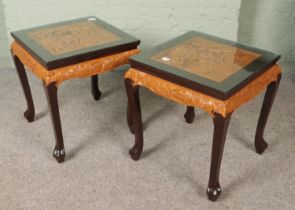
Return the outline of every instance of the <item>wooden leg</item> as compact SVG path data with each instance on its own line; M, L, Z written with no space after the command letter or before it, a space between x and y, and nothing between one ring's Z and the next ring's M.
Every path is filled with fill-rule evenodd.
M275 81L269 84L266 91L263 103L261 110L260 115L257 126L255 138L255 145L256 151L258 154L262 154L267 147L268 145L263 136L266 125L271 109L277 90L278 89L281 77L281 73L278 77L277 81Z
M194 107L188 106L187 105L187 109L184 115L185 121L190 124L191 123L194 121L195 115Z
M53 153L53 155L59 163L63 162L65 158L65 152L63 139L61 123L59 111L58 101L57 94L57 90L58 90L55 84L56 83L52 83L47 86L44 82L44 87L46 94L49 108L51 116L52 123L56 140L56 144Z
M135 143L133 147L129 150L129 154L133 160L137 160L139 159L143 149L143 133L142 126L141 111L139 95L139 86L134 86L132 85L132 81L129 79L125 79L125 84L128 98L128 102L130 109L129 109L132 120L132 123L135 135Z
M27 105L27 109L24 113L24 117L26 118L28 122L33 122L34 120L35 115L35 111L32 97L30 88L25 70L24 66L17 56L12 55L13 57L14 62L18 75L19 79L21 83L24 94L26 99Z
M93 75L95 76L91 76L91 90L93 97L95 100L99 100L101 96L101 93L98 86L98 75Z
M134 134L134 130L132 120L131 112L129 103L128 102L127 109L127 122L129 129L132 134Z
M215 115L213 119L214 123L214 127L213 142L212 147L211 164L209 181L207 191L207 193L209 200L214 201L218 198L221 193L221 189L219 181L219 177L220 167L222 159L224 147L227 131L231 116L231 114L230 114L225 118L218 114L215 114Z

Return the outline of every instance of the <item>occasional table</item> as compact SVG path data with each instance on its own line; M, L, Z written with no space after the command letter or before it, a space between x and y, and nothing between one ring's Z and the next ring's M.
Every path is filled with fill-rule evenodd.
M27 109L24 114L25 118L31 123L34 119L35 113L33 101L30 88L24 66L38 77L43 83L46 94L51 116L56 142L53 155L58 162L63 162L65 157L65 153L59 109L57 94L58 87L63 81L75 78L86 77L91 77L91 86L93 96L95 100L99 100L101 93L98 87L98 74L109 71L121 65L128 63L129 56L139 53L137 47L139 44L139 40L95 17L87 17L38 27L12 32L12 35L15 41L11 45L11 52L23 90L27 104Z
M142 86L161 96L187 106L187 110L184 116L187 122L190 123L194 120L194 107L198 107L205 111L213 118L214 128L209 181L207 191L208 198L213 201L217 199L221 193L221 189L219 181L219 173L227 131L231 116L234 111L243 104L251 100L266 88L266 92L257 126L255 141L256 152L262 154L266 148L267 144L263 136L266 124L279 84L281 76L281 68L275 63L279 60L280 56L273 53L269 52L201 33L192 31L185 34L143 53L130 58L131 68L125 73L125 82L128 98L128 112L127 120L131 132L135 133L135 143L129 152L132 159L137 160L139 159L143 149L143 137L140 102L138 89Z

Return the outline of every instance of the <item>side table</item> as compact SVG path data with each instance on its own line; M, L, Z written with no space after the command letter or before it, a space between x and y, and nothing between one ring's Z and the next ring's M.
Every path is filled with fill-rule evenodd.
M127 119L130 130L135 134L135 144L129 151L132 159L137 160L139 159L143 149L143 137L139 89L142 86L161 96L187 106L187 110L184 116L187 122L191 123L194 118L194 107L199 107L210 115L213 119L214 127L210 173L207 194L210 200L215 201L221 193L221 189L219 179L219 173L227 131L232 113L243 104L251 100L266 88L266 92L257 126L255 141L256 152L262 154L266 148L267 144L263 136L266 124L279 84L281 76L281 69L276 63L280 56L273 53L243 45L216 37L197 32L189 32L185 34L143 53L130 58L131 68L125 73L125 82L128 98L128 110Z
M95 100L99 100L101 93L98 87L98 74L109 71L124 64L127 64L129 56L139 53L137 47L139 44L139 40L112 26L95 17L87 17L69 21L13 32L12 35L15 40L11 45L11 52L23 90L27 104L27 109L24 114L25 118L30 122L34 121L35 111L30 88L24 66L43 81L51 116L56 142L53 155L59 163L64 161L65 157L65 153L59 109L57 93L59 85L64 81L75 78L91 77L91 88L92 94Z

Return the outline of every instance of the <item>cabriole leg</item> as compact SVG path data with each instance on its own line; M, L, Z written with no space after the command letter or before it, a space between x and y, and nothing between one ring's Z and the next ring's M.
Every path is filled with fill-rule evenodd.
M12 55L14 62L18 75L19 79L21 83L24 94L26 99L27 105L27 109L24 113L24 117L26 118L28 122L33 122L34 120L35 115L35 111L30 87L28 81L24 66L17 56L16 56L12 54Z
M187 109L184 115L185 121L190 124L191 123L194 121L195 115L194 107L188 106L187 105Z
M130 121L134 131L135 135L135 143L133 147L128 151L130 155L133 160L137 160L139 159L143 149L143 133L142 126L141 111L139 95L139 86L134 86L132 85L132 81L129 79L125 79L125 84L128 98L129 112L132 120Z
M63 162L65 158L65 152L63 139L61 123L58 104L57 91L58 89L54 83L49 84L47 87L45 83L44 82L44 87L46 94L52 122L54 132L56 141L56 144L53 153L53 155L59 163Z
M281 73L280 75L279 73L277 81L271 82L268 86L265 95L263 103L261 110L260 115L257 126L255 138L255 145L256 151L258 154L262 154L267 147L268 145L263 136L266 125L272 106L277 90L278 89L281 77Z
M218 114L215 114L214 119L213 117L214 125L213 143L212 146L211 162L210 173L209 182L208 184L207 193L209 200L214 201L219 197L221 193L221 189L219 181L219 177L220 167L222 159L224 147L227 131L231 116L231 114L228 114L225 119L224 117Z
M99 100L101 96L101 93L98 86L98 75L93 75L95 76L91 76L91 90L93 97L95 100Z
M134 134L134 132L132 120L131 112L129 103L128 101L127 110L127 122L129 129L132 134Z

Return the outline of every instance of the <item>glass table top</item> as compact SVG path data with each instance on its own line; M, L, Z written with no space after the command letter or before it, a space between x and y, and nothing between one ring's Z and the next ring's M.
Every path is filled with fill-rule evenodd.
M87 17L63 22L12 32L14 39L25 48L47 68L50 69L79 62L85 60L99 57L108 54L128 50L135 49L139 43L139 40L95 17Z
M233 74L238 71L261 56L260 54L242 49L237 48L213 41L199 37L195 37L173 47L163 51L151 57L154 60L172 66L209 79L217 82L221 82Z
M178 83L184 86L201 91L221 99L226 99L233 93L269 68L276 63L280 56L273 53L262 50L201 33L192 31L185 34L141 54L130 58L132 66L144 71L174 82Z
M111 42L113 42L119 39L119 37L112 33L100 27L92 22L85 21L85 22L70 24L64 26L60 26L56 27L28 33L28 36L47 50L54 55L58 55L70 52L75 51L97 45L105 44Z

